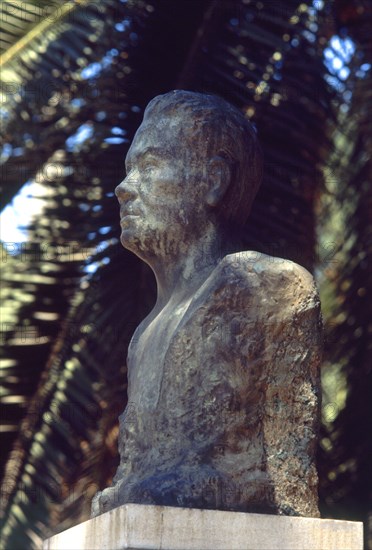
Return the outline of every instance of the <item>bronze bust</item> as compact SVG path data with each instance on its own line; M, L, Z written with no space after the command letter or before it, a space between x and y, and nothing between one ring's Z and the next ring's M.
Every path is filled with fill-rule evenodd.
M289 261L242 249L238 233L248 216L262 178L262 154L254 128L235 107L214 96L178 90L154 98L149 104L126 158L126 179L115 189L120 206L121 243L150 265L155 275L158 290L156 306L136 329L128 353L128 404L120 419L119 447L121 460L113 485L94 496L92 516L126 503L151 504L293 515L318 516L317 497L317 475L314 460L317 432L321 329L319 300L312 276L302 267Z

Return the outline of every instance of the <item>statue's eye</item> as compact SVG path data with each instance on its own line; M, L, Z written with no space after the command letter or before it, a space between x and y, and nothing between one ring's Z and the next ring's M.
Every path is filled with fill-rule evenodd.
M150 161L143 164L142 171L147 174L155 170L157 165L157 163Z
M158 158L151 154L147 154L142 160L141 165L142 170L146 172L155 169L159 162Z

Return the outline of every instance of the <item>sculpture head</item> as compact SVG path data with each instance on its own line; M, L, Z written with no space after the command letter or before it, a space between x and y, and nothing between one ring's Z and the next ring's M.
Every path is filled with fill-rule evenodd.
M184 241L187 235L201 233L206 222L228 226L241 226L245 223L261 181L262 173L262 156L255 129L240 111L219 97L187 91L177 90L154 98L146 108L143 121L135 136L126 158L127 177L115 190L122 208L122 244L136 252L139 247L151 249L150 240L159 242L160 232L166 240L168 248L174 239L179 243ZM152 230L147 233L145 226Z
M143 120L179 119L179 137L178 148L186 148L184 156L196 165L198 176L210 180L216 177L212 164L217 161L221 176L227 178L222 184L223 189L217 204L213 205L217 210L218 216L237 225L243 225L248 218L252 204L261 183L262 175L262 154L255 129L239 110L220 97L212 95L180 90L176 90L156 97L147 105ZM212 167L212 174L208 173Z

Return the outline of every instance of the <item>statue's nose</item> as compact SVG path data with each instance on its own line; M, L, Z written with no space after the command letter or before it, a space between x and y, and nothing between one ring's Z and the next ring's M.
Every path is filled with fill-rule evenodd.
M125 186L124 188L125 178L120 184L116 186L115 190L115 194L118 199L122 198L122 196L125 192Z
M131 182L127 176L115 189L115 194L119 201L120 202L125 202L129 200L134 198L136 195L135 191Z

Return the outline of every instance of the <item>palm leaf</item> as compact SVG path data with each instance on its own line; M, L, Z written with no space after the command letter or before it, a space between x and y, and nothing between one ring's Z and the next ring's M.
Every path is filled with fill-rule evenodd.
M151 275L130 254L119 250L116 225L117 213L112 191L123 175L123 158L149 98L175 87L218 93L242 109L258 126L267 164L266 177L253 214L243 236L247 245L261 251L293 259L312 269L317 259L314 205L322 188L324 166L334 146L334 125L340 121L341 96L328 85L322 55L334 28L328 4L323 11L292 0L280 3L268 3L182 0L176 4L167 0L120 3L107 0L100 3L100 12L86 16L89 6L73 6L73 17L62 17L41 36L35 32L25 45L8 57L3 82L19 88L7 94L5 136L13 151L23 146L22 157L11 155L4 165L7 201L26 181L42 171L41 182L47 198L43 216L34 220L29 230L36 249L46 245L63 251L51 258L29 258L22 267L25 273L43 272L54 280L29 282L16 277L20 264L16 256L8 257L8 300L13 300L15 311L5 345L6 369L4 379L10 402L13 395L23 396L8 413L9 427L14 414L21 420L28 405L4 478L6 502L2 521L5 545L16 548L29 545L48 528L61 530L88 517L91 496L109 483L117 465L117 415L125 406L125 357L129 336L154 299L154 283ZM24 378L31 352L36 351L36 343L31 343L26 355L16 338L20 318L26 327L34 327L46 342L38 358L32 362L35 384L26 392L16 378ZM83 128L88 132L85 142L79 144L70 139ZM58 316L53 323L47 315ZM48 171L53 164L55 177ZM95 272L87 276L86 267Z
M28 0L21 3L9 2L5 0L0 4L0 15L3 27L2 30L2 36L0 42L0 52L6 51L6 57L10 58L13 53L19 48L19 41L26 43L26 39L30 36L31 32L41 21L45 20L47 24L52 25L58 16L61 17L60 9L56 8L61 8L60 3L55 0L44 4L36 0ZM72 4L62 7L64 12L72 9ZM14 46L18 43L18 48Z
M332 344L327 349L326 375L336 379L336 388L328 399L330 409L333 413L330 419L325 418L320 450L321 492L324 504L324 512L333 517L347 517L364 521L366 526L366 548L371 546L371 534L368 528L368 518L371 512L371 480L368 472L372 447L371 439L365 432L365 423L371 416L371 381L370 356L371 352L369 300L372 291L371 266L371 236L372 226L371 211L372 199L370 182L371 164L370 144L371 140L370 118L372 110L371 70L361 71L361 66L368 67L372 60L371 40L372 14L369 6L362 2L355 2L347 9L340 2L338 16L344 25L348 21L351 35L357 46L354 56L350 62L351 76L348 81L351 97L346 115L340 116L340 131L331 164L334 193L326 208L331 219L337 220L341 243L332 268L324 271L323 288L326 295L337 296L337 300L331 301L327 308L326 324L328 339Z

